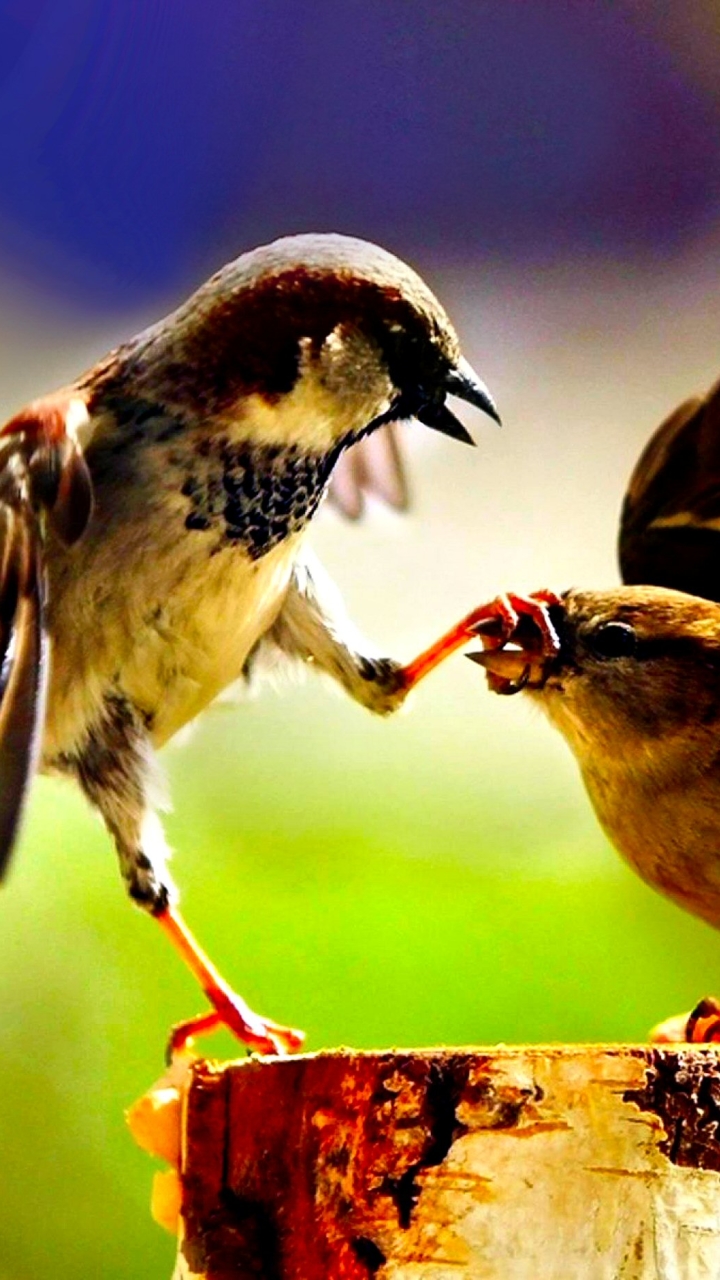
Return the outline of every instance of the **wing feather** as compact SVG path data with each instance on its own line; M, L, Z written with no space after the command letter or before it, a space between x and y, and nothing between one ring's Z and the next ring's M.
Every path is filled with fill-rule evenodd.
M45 604L44 532L49 529L65 545L73 544L83 533L92 514L93 499L92 482L77 434L83 430L88 437L92 428L84 399L72 388L31 403L0 429L0 880L7 870L41 749L48 682L49 645Z
M688 400L662 423L643 451L633 471L623 505L619 541L620 567L624 583L666 586L720 602L720 382L702 399Z
M402 450L396 426L392 424L381 428L360 440L341 456L334 470L329 492L329 500L345 517L355 520L363 514L367 495L376 497L394 510L405 511L408 505L408 486Z
M31 782L37 766L43 730L48 674L48 640L45 622L44 583L39 532L35 515L29 507L12 508L5 506L2 515L2 575L0 585L0 879L6 873Z

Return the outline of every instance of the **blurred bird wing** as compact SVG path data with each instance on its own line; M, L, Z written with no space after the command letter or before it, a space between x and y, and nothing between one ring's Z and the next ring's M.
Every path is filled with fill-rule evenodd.
M404 511L408 505L408 487L404 460L397 425L389 424L366 436L342 454L334 469L329 491L329 501L343 515L352 520L359 518L363 512L367 495L376 497L395 510Z
M46 526L62 542L69 545L82 535L92 512L92 484L78 436L90 423L83 398L63 392L27 406L0 430L0 879L7 869L21 821L26 797L38 763L45 717L49 648L45 610L44 530Z
M720 382L705 397L686 401L662 423L643 451L633 471L622 508L619 541L619 560L624 583L666 586L720 602Z
M42 551L37 520L29 505L16 507L3 502L0 509L0 879L5 874L22 817L26 798L37 764L43 731L48 674L48 640L45 620Z

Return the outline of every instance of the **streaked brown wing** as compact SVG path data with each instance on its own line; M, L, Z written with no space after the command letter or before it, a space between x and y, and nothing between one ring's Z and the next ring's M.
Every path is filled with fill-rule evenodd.
M619 559L623 581L629 584L646 584L673 588L720 602L720 382L706 398L689 400L679 407L656 431L635 466L623 504L619 541Z
M355 520L363 513L367 494L376 497L395 510L404 511L408 504L408 485L397 427L392 423L365 437L343 453L336 465L329 490L329 500L345 517Z
M76 435L78 428L90 424L84 398L72 388L31 403L0 429L0 880L7 869L21 821L26 798L38 761L44 724L48 674L48 640L45 618L45 581L43 535L46 528L68 546L83 534L93 510L92 480Z
M14 507L3 503L0 507L0 545L1 553L0 584L0 879L5 874L22 817L26 798L37 764L43 730L48 670L48 642L44 616L44 588L41 546L36 516L28 505Z

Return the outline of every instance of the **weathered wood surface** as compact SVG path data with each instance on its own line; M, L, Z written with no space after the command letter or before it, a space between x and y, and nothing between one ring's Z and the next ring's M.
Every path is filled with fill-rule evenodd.
M371 1053L338 1052L286 1059L194 1064L182 1111L182 1226L175 1280L235 1280L252 1277L267 1280L702 1280L720 1277L720 1049L713 1047L542 1047Z

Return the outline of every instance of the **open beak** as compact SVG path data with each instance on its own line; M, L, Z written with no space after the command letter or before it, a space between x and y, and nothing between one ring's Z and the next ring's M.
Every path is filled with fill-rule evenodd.
M465 359L461 357L457 365L446 375L444 386L446 393L453 395L482 410L500 424L500 417L493 398L485 385ZM424 424L462 442L473 445L474 441L466 428L443 401L425 405L417 414L417 418Z
M445 380L445 385L447 392L473 405L486 413L501 426L501 421L496 404L487 387L474 371L465 358L461 357L456 367L450 371Z

